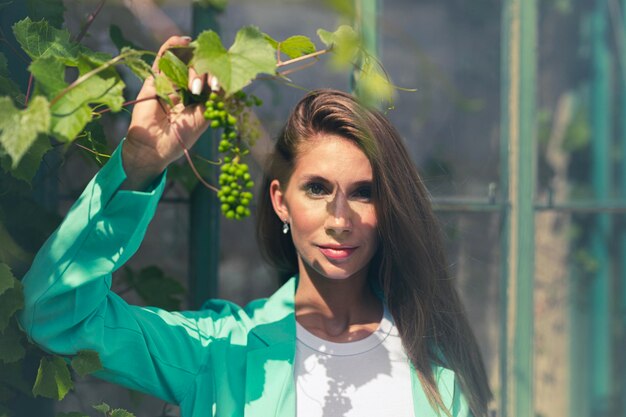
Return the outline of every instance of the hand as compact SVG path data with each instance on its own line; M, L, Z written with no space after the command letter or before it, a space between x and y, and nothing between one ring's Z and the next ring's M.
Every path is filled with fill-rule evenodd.
M196 104L185 106L176 97L172 97L174 104L173 108L157 97L155 85L153 77L149 77L145 81L137 97L138 102L134 105L130 125L122 151L123 166L128 177L122 187L128 189L143 189L162 173L169 164L183 155L183 146L188 149L192 147L199 137L208 127L209 123L204 117L204 104ZM187 46L192 40L188 37L173 36L162 45L153 64L153 72L158 73L158 60L169 48L177 46ZM207 87L207 75L199 76L191 69L189 71L190 91L195 80L195 90L200 90Z

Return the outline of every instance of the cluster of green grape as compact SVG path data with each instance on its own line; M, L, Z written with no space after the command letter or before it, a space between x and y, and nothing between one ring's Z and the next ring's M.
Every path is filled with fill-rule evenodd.
M245 92L239 91L225 101L223 96L215 92L211 93L206 103L205 118L211 122L210 126L214 129L222 129L221 139L218 146L218 151L224 155L219 178L220 189L217 194L221 204L221 211L227 219L240 219L250 216L250 204L254 195L250 191L254 185L248 166L242 159L249 151L241 137L238 127L238 119L235 115L242 115L244 108L256 105L262 105L261 101L255 96L248 96Z

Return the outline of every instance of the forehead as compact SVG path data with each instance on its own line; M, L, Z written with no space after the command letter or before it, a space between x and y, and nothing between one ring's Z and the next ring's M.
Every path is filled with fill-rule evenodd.
M358 180L372 180L372 167L370 161L358 145L353 141L337 135L320 134L302 143L299 148L295 164L294 175L316 175L331 179L337 177Z

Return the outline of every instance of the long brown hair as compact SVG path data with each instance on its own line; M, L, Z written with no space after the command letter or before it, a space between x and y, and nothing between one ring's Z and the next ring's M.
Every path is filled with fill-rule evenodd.
M448 274L440 229L432 210L428 194L410 158L398 132L380 112L362 106L350 95L339 91L325 89L311 92L296 105L277 141L267 166L257 213L257 236L260 248L265 258L278 272L283 279L292 276L298 271L297 255L290 235L281 234L281 222L272 209L269 186L273 178L286 185L293 171L300 143L321 133L338 135L355 142L364 152L372 164L373 176L373 199L376 209L380 244L369 268L371 281L381 289L397 326L405 349L418 374L421 383L433 407L449 415L438 390L432 367L433 362L454 371L471 409L476 417L486 416L491 393L477 343L471 330L455 287Z

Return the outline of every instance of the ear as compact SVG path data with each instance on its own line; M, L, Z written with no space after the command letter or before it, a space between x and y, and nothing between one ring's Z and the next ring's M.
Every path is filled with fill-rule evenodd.
M269 189L271 201L275 212L281 221L289 221L290 217L288 207L285 199L285 195L280 185L280 183L276 178L270 183L270 187Z

